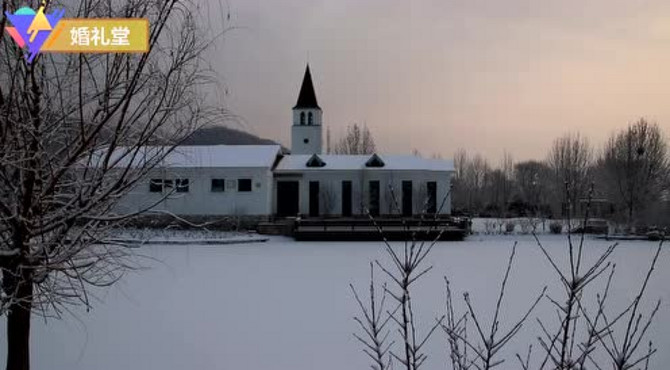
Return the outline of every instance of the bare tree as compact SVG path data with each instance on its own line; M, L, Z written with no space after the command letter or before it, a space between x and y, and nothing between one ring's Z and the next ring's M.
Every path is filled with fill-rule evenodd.
M537 216L543 213L542 206L548 204L549 200L550 182L550 177L551 171L545 163L531 160L515 164L514 179L517 194L515 197L526 204L532 216Z
M135 266L131 251L126 246L105 241L109 231L134 215L116 213L116 202L166 156L182 138L213 115L213 110L207 109L198 93L201 86L211 81L200 57L208 45L207 38L199 32L193 12L197 4L172 0L119 1L105 0L80 1L77 7L67 7L74 17L142 17L150 20L150 52L143 54L40 55L30 65L24 61L23 52L4 33L6 17L0 23L0 82L0 113L3 123L0 129L0 259L2 293L0 311L7 316L7 370L28 370L30 363L29 348L31 314L60 317L69 305L90 305L89 286L107 286L117 281L126 269ZM8 0L1 3L3 11L14 11L25 2ZM144 150L151 144L161 144L161 149ZM46 3L47 10L60 3L51 1Z
M355 123L347 128L347 132L345 136L340 139L335 145L333 149L335 154L349 154L353 155L358 154L371 154L375 152L376 147L371 131L365 126L361 126Z
M495 216L501 218L505 216L508 200L506 191L509 187L509 180L501 169L495 169L486 173L485 178L485 199L484 201L486 210L495 214Z
M504 217L508 209L508 206L511 199L513 186L514 164L513 159L508 152L504 152L503 158L501 159L499 168L486 173L485 181L487 190L487 200L486 198L487 207L495 209L495 213L497 213L498 217Z
M668 151L659 126L641 119L625 130L611 137L606 146L603 154L598 163L603 182L608 190L610 195L625 212L628 223L632 226L638 216L645 211L650 204L659 199L668 177Z
M469 160L465 170L464 180L463 185L465 189L465 199L469 212L476 213L480 211L483 207L485 200L483 191L486 185L487 174L491 171L491 167L485 158L478 154L477 154Z
M467 196L467 187L465 181L465 177L468 160L468 155L465 149L460 148L453 155L454 173L452 180L452 187L454 196L452 200L454 211L460 212L465 211L468 204L466 200Z
M331 154L331 134L330 127L327 127L326 136L326 154Z
M591 146L587 139L577 134L569 134L555 140L548 156L547 163L553 171L553 179L554 184L552 193L556 195L556 201L560 204L561 212L565 215L573 212L580 199L584 199L587 195L589 186L591 182L589 169L591 165L593 153ZM567 192L563 191L566 187L570 190Z
M501 161L501 169L503 173L505 181L504 181L502 190L503 206L507 212L510 201L513 195L515 185L514 182L514 160L511 154L506 150L503 155L503 159Z
M455 152L453 160L455 172L454 177L455 180L462 180L465 176L468 160L468 156L466 150L461 148Z

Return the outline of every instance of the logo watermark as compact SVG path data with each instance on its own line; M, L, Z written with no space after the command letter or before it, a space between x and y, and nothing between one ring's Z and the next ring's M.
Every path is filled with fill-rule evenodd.
M149 23L147 19L139 18L62 18L65 14L65 9L56 9L46 12L44 4L36 11L27 7L20 8L13 13L4 12L11 25L5 28L8 33L18 46L26 51L25 57L28 63L32 62L38 54L46 52L75 53L145 53L149 51Z

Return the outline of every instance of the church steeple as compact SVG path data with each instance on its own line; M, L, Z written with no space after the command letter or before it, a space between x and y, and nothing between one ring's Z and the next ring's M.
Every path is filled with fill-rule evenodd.
M293 108L293 118L291 150L292 154L322 154L322 111L317 102L309 65L307 65L296 105Z
M312 80L309 64L307 64L302 84L297 102L293 109L321 109L318 105L316 96Z

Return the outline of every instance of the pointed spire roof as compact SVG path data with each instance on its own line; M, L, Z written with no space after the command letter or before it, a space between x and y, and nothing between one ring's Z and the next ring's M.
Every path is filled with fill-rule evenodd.
M321 109L318 105L310 71L309 65L307 65L304 77L302 84L297 102L293 109Z

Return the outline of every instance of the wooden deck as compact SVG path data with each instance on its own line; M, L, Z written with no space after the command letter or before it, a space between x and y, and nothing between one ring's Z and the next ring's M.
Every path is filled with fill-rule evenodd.
M448 240L452 241L463 240L468 232L467 220L459 220L451 218L431 219L409 218L380 218L373 221L367 218L354 218L350 219L296 219L292 235L296 240L307 241L381 241L384 237L388 240L398 241L409 240Z

